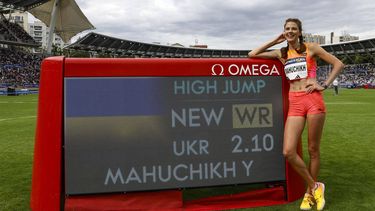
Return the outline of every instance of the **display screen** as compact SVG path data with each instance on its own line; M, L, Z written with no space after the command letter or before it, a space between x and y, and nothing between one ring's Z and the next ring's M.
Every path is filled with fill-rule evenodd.
M279 181L285 180L285 161L282 153L283 139L283 105L281 76L215 77L209 77L81 77L64 79L64 140L65 190L66 194L82 194L139 191L252 183Z

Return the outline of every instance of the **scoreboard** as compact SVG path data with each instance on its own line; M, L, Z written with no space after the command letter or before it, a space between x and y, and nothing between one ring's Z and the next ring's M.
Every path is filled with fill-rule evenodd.
M285 160L282 153L284 124L287 106L287 85L281 62L261 59L80 59L57 57L45 59L42 66L33 174L32 207L49 206L63 202L62 198L99 194L103 195L116 193L148 191L244 184L278 182L286 185L285 198L293 199L300 196L304 190L302 180L289 181L296 177ZM48 177L44 174L53 172ZM290 193L293 189L298 191Z

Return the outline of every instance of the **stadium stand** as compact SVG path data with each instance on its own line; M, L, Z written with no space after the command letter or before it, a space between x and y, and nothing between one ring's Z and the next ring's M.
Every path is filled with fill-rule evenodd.
M140 42L116 38L92 32L79 39L74 43L66 47L69 56L69 50L76 51L82 51L89 52L90 57L136 57L147 58L151 57L166 58L246 58L249 50L230 50L210 49L178 47L155 44L151 44ZM354 88L364 87L365 88L375 88L375 72L374 68L375 58L375 38L368 39L339 43L340 44L321 45L325 50L341 59L347 64L343 72L339 77L341 87ZM330 67L319 61L318 81L322 81L326 79ZM365 63L353 64L358 62L358 57Z
M164 58L242 58L247 57L248 50L238 51L240 50L220 50L214 49L192 48L179 47L145 43L121 39L91 32L74 43L66 47L67 49L88 51L92 57L102 53L109 55L111 57L140 57L147 58L151 57Z
M165 45L151 44L140 42L116 38L92 32L66 47L67 49L88 51L92 57L101 54L106 54L110 57L140 57L179 58L246 58L247 56L248 50L232 50L210 49L191 48L167 46ZM322 46L325 50L341 59L346 61L346 63L355 63L356 61L355 57L358 55L362 57L366 56L370 62L375 63L375 38L368 39L346 42L337 44L323 45Z
M340 85L340 87L353 88L375 88L375 65L372 63L365 63L361 64L351 64L345 65L343 72L338 76L338 80ZM317 71L318 75L318 81L323 81L327 78L330 68L330 67L326 65L324 66L319 66Z
M20 10L25 11L40 5L48 1L49 0L30 0L18 1L10 0L6 1L2 0L0 2L0 95L4 94L13 95L33 93L37 93L39 84L39 71L41 62L44 57L43 55L31 53L33 48L39 48L40 44L35 41L23 28L16 23L11 22L2 14L9 13L15 10Z
M41 44L39 44L21 27L18 24L9 22L4 16L3 14L0 14L0 43L8 44L13 45L26 46L33 47L37 47Z
M0 48L0 94L6 94L7 88L14 89L19 92L23 91L23 93L27 91L30 92L37 89L39 84L39 72L40 66L43 56L41 55L26 52L25 50L13 47L11 48Z
M26 11L33 8L45 3L49 1L50 0L1 0L0 3L0 13L2 13L6 12L10 10L19 10Z

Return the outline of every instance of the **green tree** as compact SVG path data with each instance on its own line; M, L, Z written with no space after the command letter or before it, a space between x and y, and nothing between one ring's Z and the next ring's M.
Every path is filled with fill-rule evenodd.
M64 49L64 56L68 57L83 58L90 58L90 55L89 51L80 50L70 49Z
M361 55L357 53L358 54L355 54L354 58L354 62L355 64L359 64L363 63L364 59Z
M53 44L52 46L52 50L51 51L52 55L56 56L60 56L63 55L63 51L62 48L57 45Z

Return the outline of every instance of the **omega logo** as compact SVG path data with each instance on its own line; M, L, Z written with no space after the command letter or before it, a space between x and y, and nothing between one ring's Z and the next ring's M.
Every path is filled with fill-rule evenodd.
M275 75L280 75L280 73L275 64L270 65L266 64L250 64L242 65L232 64L227 67L229 68L225 68L222 64L213 64L211 68L211 75L214 76L235 75L251 75L255 76L262 75L272 75L277 74Z

